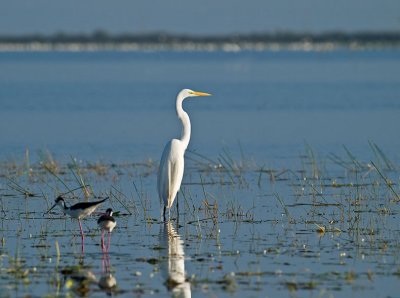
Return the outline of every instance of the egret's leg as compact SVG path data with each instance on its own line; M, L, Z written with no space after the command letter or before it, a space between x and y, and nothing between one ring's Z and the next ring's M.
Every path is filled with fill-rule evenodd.
M177 193L176 198L177 203L176 204L177 208L176 206L177 212L177 217L179 213L179 193Z
M177 203L176 207L177 205L177 224L179 221L179 203L178 205L179 201L179 193L177 193L176 199Z
M166 207L164 204L163 213L163 219L165 223L166 220Z

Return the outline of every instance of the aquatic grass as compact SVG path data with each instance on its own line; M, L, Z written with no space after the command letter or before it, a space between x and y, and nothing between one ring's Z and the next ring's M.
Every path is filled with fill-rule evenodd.
M352 153L344 144L343 147L345 151L351 162L352 162L355 167L354 169L355 171L360 170L364 170L368 168L368 166L364 163L360 162Z
M72 164L73 165L69 166L69 169L73 175L77 182L82 188L84 197L87 198L89 198L94 193L92 188L85 186L87 185L84 180L81 169L80 168L77 163L77 160L71 156Z
M1 207L1 211L3 215L3 217L1 218L6 219L7 219L7 213L4 208L3 196L4 195L0 194L0 202L1 206L0 207Z
M261 187L262 175L264 174L268 174L269 178L269 182L272 183L279 181L287 180L287 178L282 178L280 177L289 171L287 169L283 169L279 171L278 170L270 169L266 169L265 166L262 166L261 168L254 170L259 173L257 181L257 185L260 189Z
M81 185L77 187L69 190L65 192L61 193L60 192L60 196L65 196L71 193L75 196L74 193L76 191L82 189L86 187L88 187L91 185Z
M330 153L328 157L332 162L342 167L348 171L355 171L354 163L351 160L350 162L343 159L334 153Z
M392 185L393 183L383 175L379 168L371 161L371 163L378 173L379 175L385 183L385 184L391 191L395 196L398 202L399 200L400 202L400 198L396 191L394 189Z
M363 223L362 216L367 214L364 210L367 205L371 203L371 201L375 196L366 192L370 189L375 189L376 183L372 182L368 183L359 180L359 178L365 179L364 175L360 177L359 171L355 171L355 183L343 183L340 185L333 184L333 186L348 190L347 198L348 206L348 227L344 229L344 231L348 231L352 236L362 235L366 229L361 224ZM331 203L327 200L326 195L322 195L322 189L317 191L315 181L310 181L304 177L304 179L299 179L295 173L291 174L296 177L296 181L304 181L304 184L299 184L303 189L308 186L326 202L321 204L313 199L311 206L312 208L320 206L325 207L333 206L338 208L340 212L338 214L342 214L341 217L340 222L344 223L343 212L343 204L339 201ZM309 214L320 216L323 218L322 223L329 220L316 210L310 209ZM370 218L367 230L370 231L377 231L370 216L367 217ZM317 231L321 232L326 231L326 225L317 222ZM311 198L315 198L315 194L312 192L302 194L305 198L311 195ZM333 227L333 232L344 232L342 228ZM318 179L320 187L325 187L327 186ZM388 210L387 208L382 211L375 213L383 213ZM357 162L353 160L353 164L357 164ZM360 240L356 240L358 244Z
M128 213L130 215L134 214L130 211L130 210L128 206L121 201L123 200L120 200L112 190L113 190L117 193L122 197L124 197L127 201L128 199L125 194L113 186L112 187L111 185L112 189L110 192L110 196L117 200L124 208ZM138 211L136 205L133 200L133 208L135 213L138 214Z
M139 189L138 189L136 184L134 180L132 180L132 185L133 183L134 188L139 200L142 207L143 213L143 219L148 221L149 222L150 222L150 218L147 212L148 207L145 199L143 195L143 191L140 191L139 193Z
M220 169L223 166L212 159L196 151L195 151L188 149L186 151L186 155L185 157L189 160L194 162L197 168L201 171L205 171L214 170Z
M225 170L229 178L232 185L236 184L235 183L234 174L231 172L234 172L233 166L228 163L226 163L225 158L225 157L221 156L223 157L219 157L218 160L219 162Z
M311 166L311 177L314 179L319 179L320 175L320 172L318 163L316 155L314 151L308 143L305 143L305 145L306 155Z
M21 282L25 284L26 285L30 284L30 281L29 276L30 272L29 268L28 268L23 265L26 262L17 255L13 258L14 257L9 257L9 261L10 267L7 268L6 271L9 274L13 276L15 284L16 283Z
M204 198L204 200L207 200L207 195L205 189L205 185L201 174L199 174L201 184L199 185L201 185Z
M378 162L381 163L383 163L386 167L386 169L390 171L394 171L395 170L395 166L394 165L384 153L383 151L377 144L372 142L373 141L368 141L368 142L374 153Z
M352 170L336 164L329 156L321 161L314 152L314 159L320 175L312 178L312 163L309 156L301 157L301 165L282 169L237 162L248 185L244 187L234 175L234 183L226 183L230 180L225 168L213 168L206 162L189 164L185 182L179 194L180 202L184 202L184 219L176 223L181 237L184 241L185 263L192 294L209 293L230 295L223 287L230 283L224 280L225 274L235 273L236 295L258 295L267 288L282 294L288 290L284 282L293 283L294 295L330 293L351 294L358 296L365 294L356 288L371 279L376 280L369 287L376 290L378 280L387 282L397 274L400 247L396 227L397 199L386 184L385 178L397 193L396 183L389 181L399 173L395 163L393 172L389 172L383 160L374 162L383 175L383 179L372 164L364 169L356 168L347 155L343 159ZM103 164L109 169L104 176L99 176L89 163L78 163L84 183L108 190L113 203L123 203L133 214L140 215L146 211L144 221L127 215L123 221L118 221L118 228L113 236L115 248L110 256L122 293L137 293L141 295L172 295L162 282L166 280L162 271L169 257L156 258L153 251L167 251L158 241L159 220L151 219L159 212L155 187L156 173L155 169L133 163ZM29 211L32 206L40 206L42 199L24 200L18 194L1 197L9 220L2 218L3 231L7 244L0 249L8 251L14 236L7 232L17 219L18 228L14 234L18 234L25 248L20 255L29 262L37 257L42 260L37 274L28 273L35 287L43 284L49 292L60 290L60 294L74 295L74 290L80 284L66 274L70 288L66 289L62 274L57 285L56 275L66 271L79 254L79 240L64 222L56 219L44 221L39 230L31 228L42 219ZM61 183L40 165L31 164L33 175L30 180L12 173L11 177L21 185L47 200ZM88 252L83 261L97 274L101 267L95 219L89 219L84 224L89 233ZM58 163L59 167L57 174L72 191L77 193L77 179L65 164ZM96 283L88 286L89 294L100 294ZM54 269L57 259L56 238L60 251L59 269ZM9 208L9 202L19 203L18 209ZM352 282L345 281L353 271L356 275ZM27 227L33 231L33 238L26 237ZM27 284L33 295L39 296L32 285ZM370 271L358 270L359 266L369 266ZM9 274L0 286L14 277ZM14 286L23 294L21 283ZM58 222L62 228L51 227ZM260 268L274 268L265 272ZM132 283L132 276L140 291ZM149 262L137 261L141 257ZM5 177L0 177L0 181L7 181ZM143 276L136 275L139 269ZM30 270L31 265L23 265ZM152 223L143 225L143 221Z
M40 173L33 172L33 175L37 178L40 183L44 184L44 186L50 190L52 190L53 193L59 193L57 186L54 186L53 183L48 182L43 175L38 174ZM42 185L41 189L42 195L43 193L43 187Z
M243 174L243 170L244 164L243 159L237 162L234 160L228 148L224 148L222 153L219 155L218 160L221 165L225 168L232 182L234 183L234 178L235 176L238 180L239 185L242 186L247 187L248 185L245 178Z
M22 186L17 182L13 179L9 177L6 177L7 181L8 181L7 186L14 190L15 191L21 194L25 197L36 197L37 195L32 192L28 189Z
M187 217L188 218L190 217L186 215L188 214L186 213L190 213L193 219L194 215L194 213L196 209L193 202L192 197L189 192L189 197L187 194L186 196L186 191L185 187L181 187L183 188L179 191L179 197L183 198L184 206L184 211L185 221ZM189 203L189 198L190 200L191 206ZM192 209L191 207L192 204ZM182 199L181 200L182 202Z
M53 173L57 173L60 171L60 167L58 163L55 160L53 156L49 150L44 150L46 151L41 150L38 152L39 158L39 164L43 166L45 169L49 170Z
M286 205L283 200L279 195L278 193L274 193L274 196L280 204L283 209L287 219L289 223L294 223L294 218L291 216L289 211Z
M93 171L99 176L107 176L109 170L109 166L105 164L100 162L95 162L97 163L88 163L86 167L89 171Z
M42 165L44 169L54 177L56 178L56 180L60 182L68 191L68 192L72 192L71 190L61 177L55 172L54 172L52 168L48 167L46 167L48 166L44 164Z
M260 167L257 183L257 185L260 189L261 185L261 181L263 172L265 172L264 167L265 166L261 166L261 169Z
M215 200L212 204L206 199L205 199L202 201L204 208L203 207L204 212L204 217L202 221L206 221L211 220L214 226L217 226L218 224L218 219L219 215L218 208L218 204Z
M28 176L28 177L32 175L32 169L30 163L30 157L29 150L30 149L26 148L25 153L25 158L24 163L25 171Z
M237 161L233 157L229 149L225 147L223 148L221 153L217 157L216 161L199 153L195 151L188 150L187 159L194 162L197 171L208 173L217 172L224 173L228 176L229 184L222 180L213 183L236 185L247 187L248 185L246 179L244 175L245 161L244 153L242 148L239 143L241 159Z
M239 222L243 219L241 218L245 218L246 213L245 213L243 208L240 204L234 205L236 204L232 201L229 201L226 206L226 208L225 210L221 215L225 216L227 219L232 220L235 222Z
M180 190L180 193L183 198L185 208L185 213L189 211L190 212L192 217L194 218L195 216L196 208L191 195L190 191L186 191L185 187ZM160 202L160 203L162 207L162 202ZM190 203L189 205L189 201L190 199Z
M55 244L56 254L57 259L55 260L57 260L56 265L57 266L59 265L61 256L59 244L57 240L55 240Z
M341 204L337 202L331 203L330 203L324 195L322 189L318 190L315 183L314 182L322 182L320 181L322 180L318 179L311 180L306 177L300 178L296 173L291 170L287 170L286 172L290 174L295 178L297 182L301 182L302 183L298 186L301 187L301 192L302 196L312 195L311 196L313 205L321 205L330 206L328 205L334 206L338 206ZM312 190L307 194L304 193L306 187L308 187ZM324 203L317 202L317 198L323 199ZM323 188L323 184L321 183L320 183L320 187Z

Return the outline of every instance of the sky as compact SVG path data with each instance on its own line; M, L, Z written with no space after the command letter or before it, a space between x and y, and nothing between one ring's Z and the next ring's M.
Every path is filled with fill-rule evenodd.
M113 33L139 33L160 31L175 33L193 34L197 35L286 31L297 31L320 32L329 31L400 30L400 0L236 0L203 0L199 1L179 0L72 0L65 1L53 0L0 0L0 34L28 34L33 33L50 34L59 32L76 33L90 33L96 30L103 30Z

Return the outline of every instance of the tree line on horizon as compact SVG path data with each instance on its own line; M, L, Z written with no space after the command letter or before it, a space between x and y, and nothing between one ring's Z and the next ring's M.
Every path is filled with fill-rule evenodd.
M49 35L39 34L15 35L0 35L0 43L30 43L34 42L49 43L185 43L189 42L198 43L234 43L243 42L284 43L306 42L315 43L324 43L328 42L343 43L350 43L354 42L363 44L368 43L381 43L396 44L400 43L400 31L390 32L377 32L373 31L357 32L334 32L312 33L288 32L290 31L260 33L213 35L199 35L177 34L161 32L147 33L133 33L111 34L103 30L98 30L90 34L82 33L66 33L62 32Z

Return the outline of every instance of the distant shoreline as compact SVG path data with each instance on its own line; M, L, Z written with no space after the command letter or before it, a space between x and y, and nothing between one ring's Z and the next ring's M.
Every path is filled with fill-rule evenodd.
M391 48L400 48L400 32L356 32L352 33L346 32L306 33L285 32L244 34L193 36L179 34L161 33L137 34L109 34L104 31L97 31L90 34L75 34L59 33L51 35L43 35L37 34L13 36L9 35L0 35L0 51L92 51L105 50L128 51L150 51L165 50L188 51L225 51L232 52L244 50L262 51L267 50L298 50L302 51L313 50L327 51L342 48L354 50Z

